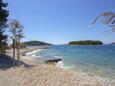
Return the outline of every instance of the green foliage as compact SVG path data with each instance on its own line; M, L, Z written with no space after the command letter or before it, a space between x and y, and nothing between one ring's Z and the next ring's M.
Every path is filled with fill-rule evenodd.
M32 46L45 45L51 45L51 44L39 41L27 41L29 42L25 42L23 43L27 46Z
M101 45L104 44L100 41L94 41L90 40L86 40L84 41L73 41L69 42L69 45Z
M46 45L51 45L51 44L39 41L30 41L26 42L20 43L20 49L26 48L26 46L33 46ZM9 46L10 50L13 46L13 44L9 45ZM15 47L16 49L17 47L18 46ZM16 44L18 45L18 43Z
M0 45L0 54L4 54L5 52L5 48L1 43Z
M8 4L3 2L3 0L0 0L0 31L5 27L6 27L7 18L9 14L9 12L3 8L7 7Z
M9 15L8 11L3 8L7 7L8 4L7 3L3 3L3 0L0 0L0 55L2 52L2 55L5 51L5 48L7 44L6 42L7 40L7 36L4 34L6 26L8 26L6 24L8 15Z
M20 43L19 48L20 46L20 49L26 48L26 45L24 43ZM10 44L9 47L10 49L13 48L13 44ZM18 46L14 47L17 48L17 47ZM17 42L17 44L18 44L18 43Z
M24 43L20 43L20 47L21 49L26 48L26 45Z

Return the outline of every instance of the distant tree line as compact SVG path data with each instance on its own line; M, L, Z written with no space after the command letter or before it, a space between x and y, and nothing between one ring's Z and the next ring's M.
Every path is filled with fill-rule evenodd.
M23 43L27 46L33 46L46 45L51 45L51 44L39 41L27 41L29 42L25 42Z
M104 44L100 41L94 41L90 40L86 40L84 41L73 41L69 42L69 45L101 45Z
M50 44L45 42L39 41L28 41L26 42L22 42L18 45L20 45L20 49L26 48L28 46L42 46L47 45L45 46L50 45L52 44ZM8 47L8 49L11 49L13 46L13 44L10 44ZM14 47L17 48L17 46ZM17 42L16 44L18 44Z

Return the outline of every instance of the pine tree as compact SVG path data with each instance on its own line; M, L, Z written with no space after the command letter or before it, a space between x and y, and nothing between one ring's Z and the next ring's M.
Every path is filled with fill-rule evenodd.
M4 34L6 26L8 25L6 25L8 14L9 16L9 12L4 8L6 8L8 4L3 2L3 0L0 0L0 54L5 52L5 47L7 43L6 44L7 38L8 37Z

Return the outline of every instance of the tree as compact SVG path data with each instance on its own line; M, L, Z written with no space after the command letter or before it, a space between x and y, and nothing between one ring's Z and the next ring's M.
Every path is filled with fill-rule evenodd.
M101 45L104 44L100 41L96 40L97 41L91 40L86 40L82 41L72 41L67 44L72 45Z
M21 38L25 37L23 35L23 28L24 28L21 23L17 20L11 20L8 24L10 32L12 33L13 45L13 56L15 60L15 47L17 51L17 57L18 65L19 67L20 57L20 42Z
M113 33L114 31L115 33L115 13L111 12L103 12L105 13L101 13L99 16L98 15L92 23L92 25L96 23L98 19L99 20L101 17L102 19L101 18L102 23L107 25L111 28L113 29L111 29Z
M8 4L3 2L3 0L0 0L0 54L6 53L5 52L5 46L7 45L6 40L7 42L7 36L4 34L6 26L8 25L6 25L7 21L7 18L9 14L9 12L4 8L7 7Z

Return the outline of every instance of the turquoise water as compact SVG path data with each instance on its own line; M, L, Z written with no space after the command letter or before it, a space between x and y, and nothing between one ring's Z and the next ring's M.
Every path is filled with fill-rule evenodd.
M58 56L63 58L63 62L64 66L74 70L81 71L93 76L95 75L96 76L100 77L104 79L113 80L115 81L115 45L103 45L99 46L101 45L91 46L76 46L63 45L59 45L55 46L51 46L51 49L47 49L39 52L35 54L38 55L46 57L48 56L49 57Z

